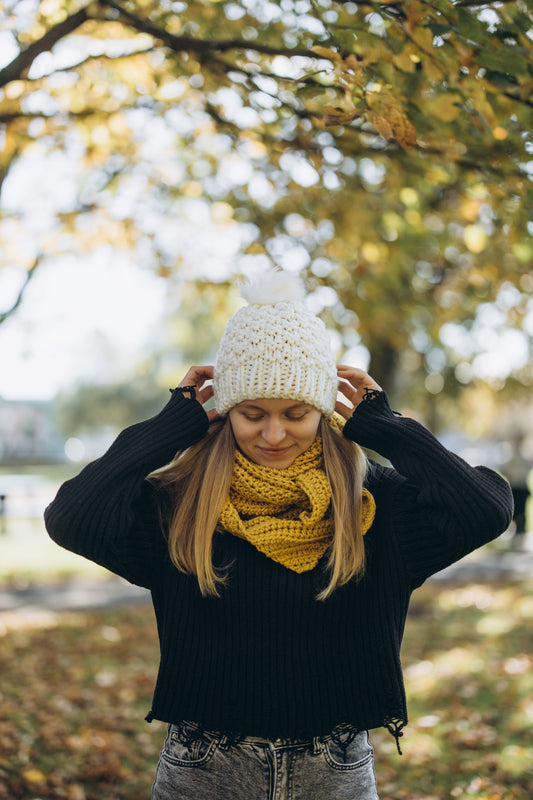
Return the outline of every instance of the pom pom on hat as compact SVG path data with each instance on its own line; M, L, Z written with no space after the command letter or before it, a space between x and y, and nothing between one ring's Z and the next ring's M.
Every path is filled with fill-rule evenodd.
M317 408L328 417L333 414L337 393L337 375L335 362L325 324L304 305L305 295L301 281L285 272L271 270L262 277L249 282L242 290L242 295L250 304L240 309L228 322L217 353L213 383L216 409L223 415L243 400L274 398L299 400Z
M241 296L251 305L274 305L279 302L298 303L303 303L305 298L304 286L295 275L277 270L269 270L264 276L250 281L241 288Z

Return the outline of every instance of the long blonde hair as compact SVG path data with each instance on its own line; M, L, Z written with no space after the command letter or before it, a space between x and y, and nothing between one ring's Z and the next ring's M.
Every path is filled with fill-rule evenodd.
M220 529L218 519L232 482L236 445L229 417L211 423L205 437L189 448L179 453L171 463L151 473L149 479L161 492L161 516L171 560L180 571L196 575L203 596L219 596L219 586L225 582L225 576L213 565L213 539L215 531ZM353 579L361 579L365 569L365 552L362 531L362 491L368 462L360 447L346 438L323 417L318 428L322 438L324 468L331 486L334 533L329 550L328 566L330 577L329 583L317 598L323 600L330 596L335 589Z

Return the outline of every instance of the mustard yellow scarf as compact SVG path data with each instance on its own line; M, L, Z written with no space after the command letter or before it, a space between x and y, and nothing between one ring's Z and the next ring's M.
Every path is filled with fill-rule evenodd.
M220 524L231 533L245 539L270 558L299 573L313 569L329 546L333 533L333 523L330 512L331 489L325 472L322 467L322 440L318 436L313 444L286 469L278 469L256 465L237 450L231 488L220 515ZM363 489L363 534L370 528L375 514L375 502L369 491Z

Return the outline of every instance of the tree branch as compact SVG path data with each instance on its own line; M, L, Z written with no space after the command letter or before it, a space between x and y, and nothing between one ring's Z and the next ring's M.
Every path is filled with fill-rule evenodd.
M499 6L507 4L516 3L516 0L497 0L497 2L494 0L457 0L453 5L464 8L471 8L485 6L490 8L491 6L495 5Z
M42 254L39 254L35 259L33 263L28 270L26 277L22 285L14 302L10 308L0 313L0 324L4 323L15 311L20 305L23 299L24 294L30 281L34 275L36 270L41 262Z
M5 85L11 81L21 78L27 72L38 55L44 52L50 51L57 42L77 28L90 18L88 12L88 7L84 7L77 12L51 28L38 40L30 45L22 51L5 67L0 72L0 87Z
M148 20L144 20L123 8L114 0L100 0L101 5L114 9L132 27L141 32L149 34L158 39L175 52L190 51L205 55L214 52L225 52L229 50L246 50L268 55L283 55L288 57L299 56L316 59L317 55L312 51L307 49L274 47L244 40L209 40L175 35L155 25Z

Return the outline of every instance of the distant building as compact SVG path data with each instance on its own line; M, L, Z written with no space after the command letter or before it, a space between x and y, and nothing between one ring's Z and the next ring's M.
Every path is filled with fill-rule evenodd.
M55 424L52 403L45 401L7 400L0 398L0 464L8 465L50 463L60 463L65 461L64 439L59 435Z

